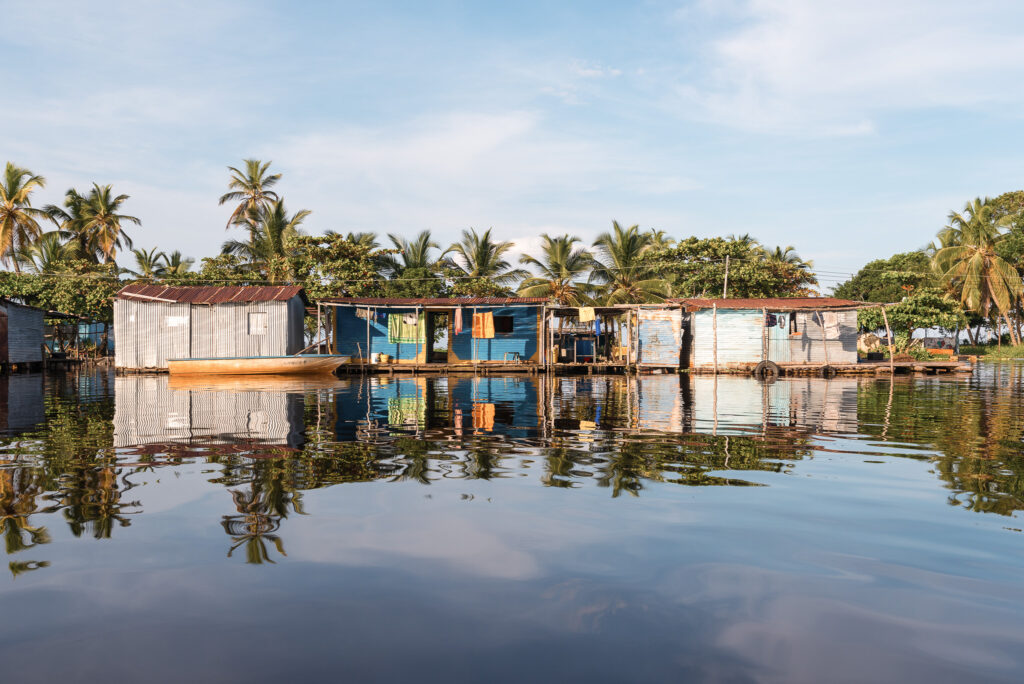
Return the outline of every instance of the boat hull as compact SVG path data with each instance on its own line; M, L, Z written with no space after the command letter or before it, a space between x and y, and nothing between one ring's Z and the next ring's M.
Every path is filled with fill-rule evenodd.
M277 375L316 374L332 374L344 361L342 357L322 355L316 356L305 356L213 358L201 359L173 359L168 361L168 372L174 375Z

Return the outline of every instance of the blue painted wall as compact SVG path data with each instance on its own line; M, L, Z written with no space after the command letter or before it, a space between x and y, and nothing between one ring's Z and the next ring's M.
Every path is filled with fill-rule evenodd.
M517 352L523 361L532 360L539 361L539 307L477 308L476 313L490 312L496 316L511 316L513 320L513 331L509 333L495 333L494 339L473 339L472 334L472 307L467 307L463 309L464 328L461 334L449 336L449 361L454 363L460 361L503 361L509 351L508 360L512 358L511 352Z
M503 361L509 351L508 360L512 359L512 352L518 352L523 361L530 360L539 361L539 307L477 307L476 313L490 312L496 316L512 316L514 330L510 333L496 333L493 339L473 339L472 334L473 307L463 307L463 332L458 335L451 335L451 322L453 315L449 310L449 362L492 361ZM371 353L389 354L393 359L411 361L416 358L416 345L411 343L394 344L387 341L387 319L373 318L370 323L370 350L366 349L366 320L357 316L355 308L336 307L336 353L358 358L361 346L364 358ZM414 307L378 307L375 311L400 314L417 312ZM422 359L424 346L421 342L419 348Z

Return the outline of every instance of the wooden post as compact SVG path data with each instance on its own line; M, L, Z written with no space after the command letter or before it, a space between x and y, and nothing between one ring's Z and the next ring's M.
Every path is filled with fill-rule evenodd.
M371 309L367 306L366 311L366 357L364 365L364 371L368 369L365 367L369 365L371 356L370 339L370 319L372 314L375 317L375 311L371 314Z
M717 315L717 304L713 304L713 354L714 374L717 376L719 370L718 365L718 356Z
M317 329L314 337L314 341L317 342L318 347L317 351L319 354L319 337L321 330L322 326L321 321L321 306L320 302L317 302Z
M766 321L767 315L766 308L762 307L762 340L762 361L767 361L767 330Z
M819 312L815 310L815 314L818 319L820 328L821 328L822 338L825 360L825 365L830 366L829 356L828 351L825 329L823 318Z
M892 331L891 331L884 306L881 306L884 324L886 329L889 352L890 366L890 371L891 375L894 375L894 349Z
M631 334L632 328L632 310L627 308L626 315L626 351L625 366L627 373L629 369L632 352Z
M723 299L727 298L728 279L729 275L730 255L726 255L725 268L723 288L723 293L722 297Z

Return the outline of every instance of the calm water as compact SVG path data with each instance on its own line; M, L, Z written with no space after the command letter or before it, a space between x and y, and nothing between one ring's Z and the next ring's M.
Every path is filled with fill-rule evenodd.
M808 682L879 681L1021 681L1024 650L1024 365L987 365L973 376L912 379L784 379L765 386L747 378L459 378L183 385L165 378L96 374L0 379L0 512L9 571L0 577L0 656L4 682L94 681L719 681Z

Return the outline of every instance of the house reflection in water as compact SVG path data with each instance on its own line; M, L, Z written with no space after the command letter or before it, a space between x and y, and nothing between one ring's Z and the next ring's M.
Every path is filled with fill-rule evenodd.
M29 429L43 422L45 416L43 396L43 374L15 374L13 375L0 375L0 431L8 431L15 432Z
M196 385L169 382L167 375L128 375L116 377L115 385L114 447L127 447L154 444L222 444L243 443L297 447L304 443L304 395L301 387L266 385L251 386L234 382L201 381Z
M336 398L338 440L351 441L398 433L424 434L432 438L494 433L514 438L528 438L561 430L613 430L718 434L758 432L771 427L797 428L814 432L851 432L856 430L858 378L785 378L766 384L747 377L725 376L694 376L668 374L636 377L608 376L576 377L455 377L370 377Z

